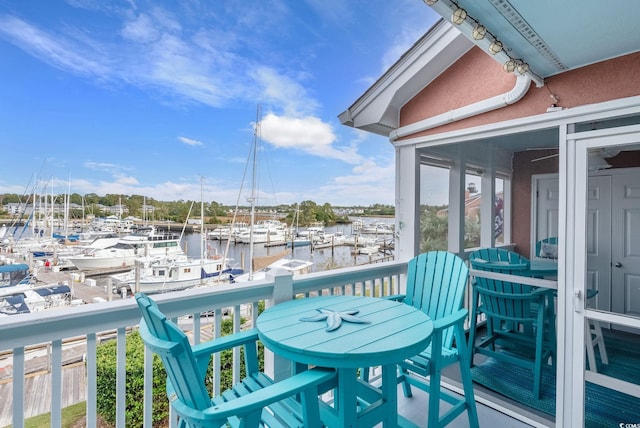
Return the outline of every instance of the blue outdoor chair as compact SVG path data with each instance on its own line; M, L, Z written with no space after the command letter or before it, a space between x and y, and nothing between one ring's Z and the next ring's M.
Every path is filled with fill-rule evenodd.
M553 294L554 290L534 287L527 285L476 276L473 285L473 297L470 332L471 361L473 365L474 354L479 353L507 363L530 369L533 375L533 394L536 399L540 399L541 393L542 369L550 358L551 366L555 366L556 344L555 319L553 304ZM480 312L487 316L486 333L476 344L477 322Z
M429 393L428 420L427 426L431 428L445 426L467 409L470 427L478 427L478 419L470 370L470 363L464 326L468 311L462 307L465 290L468 280L468 269L463 260L454 254L443 251L434 251L418 255L408 262L406 295L396 298L425 312L434 321L434 330L430 346L419 354L400 363L398 382L402 384L405 397L412 397L411 386L415 386ZM444 368L459 363L464 395L462 399L441 388L441 373ZM439 408L441 399L454 406L440 416Z
M536 242L535 257L544 258L554 259L558 259L558 237L549 237L543 239Z
M585 331L585 336L587 359L591 371L597 372L597 367L594 348L598 347L602 364L608 365L608 358L601 326L599 321L590 319L588 327ZM549 237L536 242L535 257L552 259L557 261L558 257L558 237ZM598 290L594 289L586 289L586 298L589 300L594 299L598 294Z
M469 261L472 267L477 270L483 270L517 275L524 274L528 271L530 264L529 259L515 252L502 248L482 248L472 251L469 255Z
M336 375L333 369L315 368L300 373L276 383L258 369L257 346L257 331L249 330L226 336L193 346L189 344L188 338L178 326L163 315L154 301L141 292L135 295L142 317L140 324L140 334L147 348L161 357L167 373L167 395L173 409L178 416L179 428L227 427L256 427L260 426L279 427L323 427L320 417L318 396L323 385L327 385ZM244 347L245 371L242 381L220 395L210 398L204 382L211 355L234 347ZM295 400L299 395L300 401Z

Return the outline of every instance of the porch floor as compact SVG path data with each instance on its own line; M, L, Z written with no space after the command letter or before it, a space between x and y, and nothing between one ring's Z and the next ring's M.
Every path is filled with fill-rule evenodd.
M532 412L527 409L523 409L521 405L479 385L474 382L474 390L480 427L522 428L531 427L554 427L554 422L547 414ZM426 426L428 401L428 393L415 388L412 389L414 397L408 398L404 397L400 384L398 390L398 410L400 415L419 426ZM443 379L447 384L447 388L456 393L462 389L458 374L446 372L447 379ZM465 412L453 421L448 427L457 428L465 428L469 426L467 413ZM441 401L441 414L451 406ZM511 413L517 413L524 422L509 415ZM452 367L450 371L457 371L457 367ZM486 404L491 402L491 407Z

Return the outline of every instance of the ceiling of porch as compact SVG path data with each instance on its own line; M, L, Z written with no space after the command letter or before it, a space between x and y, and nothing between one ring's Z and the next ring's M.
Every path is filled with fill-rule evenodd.
M447 21L452 22L454 13L461 18L457 28L479 47L488 52L492 43L499 41L502 45L502 52L494 57L501 63L513 59L527 65L532 75L542 79L591 64L640 51L640 32L637 28L640 11L636 0L617 0L613 3L596 0L540 0L536 1L514 0L425 0L426 4L434 3L431 7ZM486 30L484 37L479 38L483 31L477 32L481 26Z

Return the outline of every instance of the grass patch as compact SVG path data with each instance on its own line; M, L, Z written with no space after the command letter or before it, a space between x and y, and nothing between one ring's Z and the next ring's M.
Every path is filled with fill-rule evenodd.
M84 420L86 413L86 402L80 402L62 409L62 428L71 428L76 427L79 420ZM25 428L38 428L46 426L51 426L51 418L50 413L48 413L25 419ZM7 426L11 428L11 425Z

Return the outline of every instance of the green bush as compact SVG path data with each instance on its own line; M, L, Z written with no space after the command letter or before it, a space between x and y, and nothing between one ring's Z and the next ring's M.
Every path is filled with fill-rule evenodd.
M144 345L137 331L127 335L126 342L126 426L142 426L143 418L143 399L144 387L143 383L144 365ZM97 413L109 423L115 425L116 417L116 341L113 340L100 345L97 350L97 395L99 399L97 405ZM169 407L165 392L166 380L166 373L159 357L154 356L153 363L153 425L167 420L169 413Z
M127 335L126 342L126 426L142 426L144 384L143 386L144 363L144 345L137 331ZM97 405L97 412L109 424L116 425L116 340L102 343L97 350L97 395L99 399ZM169 406L166 394L166 372L159 357L154 354L153 363L153 425L160 424L168 420L169 412ZM221 390L229 389L232 385L232 369L233 363L232 350L228 350L221 353ZM233 330L233 321L229 319L224 319L221 325L221 335L231 334ZM207 389L212 391L213 373L213 364L210 365L206 379ZM259 342L258 351L260 367L263 370L264 360L264 348ZM244 355L241 351L241 373L244 373Z

